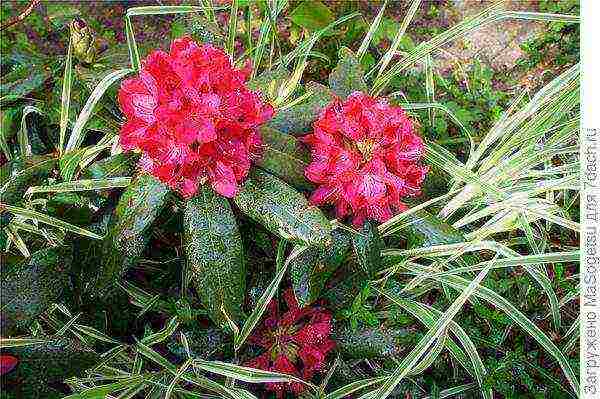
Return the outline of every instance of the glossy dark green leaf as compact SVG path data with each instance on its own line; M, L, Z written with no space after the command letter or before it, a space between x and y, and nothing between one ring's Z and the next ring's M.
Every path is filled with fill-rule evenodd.
M326 5L319 1L315 0L306 0L301 3L293 10L290 13L291 20L296 24L308 30L312 31L322 29L334 21L334 17L333 13Z
M340 357L337 362L338 366L334 370L329 383L331 387L345 387L351 384L356 384L363 380L371 379L371 374L367 372L360 367L356 367L355 362L345 361ZM340 397L349 397L348 395ZM341 396L337 396L334 398L338 398Z
M342 265L345 269L344 277L339 280L335 280L330 284L328 284L321 294L321 297L325 299L329 305L330 309L334 311L341 311L350 307L360 293L365 281L364 275L361 273L352 273L350 272L354 267L351 259L348 260L349 265Z
M186 202L184 217L184 247L187 265L198 294L210 317L218 325L222 327L227 326L227 318L235 321L240 319L245 291L245 268L242 241L233 212L227 199L217 194L211 189L204 185L195 197Z
M310 152L294 137L268 127L262 127L261 133L263 148L262 154L256 164L262 168L275 175L296 188L309 190L314 187L304 176L304 170L310 161Z
M0 324L2 331L6 332L15 327L24 327L34 318L41 314L51 304L60 298L68 283L68 276L72 259L71 248L59 247L44 249L33 253L31 257L21 263L14 266L7 271L3 271L0 286L2 305L0 309Z
M35 185L41 185L46 178L50 176L57 162L57 159L47 156L39 156L35 155L26 158L20 157L10 161L0 167L0 202L10 204L14 204L20 201L28 188Z
M370 327L354 330L346 324L339 323L335 325L333 336L341 353L348 357L357 359L368 358L385 357L397 355L401 352L402 345L410 341L411 334L408 330L396 328L376 327Z
M350 248L350 239L349 235L345 230L339 229L332 230L333 243L325 248L315 247L303 252L291 261L289 267L289 271L293 289L297 300L301 307L308 305L316 300L324 287L327 281L344 260Z
M381 251L383 244L378 232L377 224L371 221L367 220L359 232L353 236L352 242L354 251L359 265L367 277L372 277L373 273L380 269L381 257Z
M230 335L226 334L223 330L214 328L202 329L198 327L190 330L183 330L189 346L192 357L196 357L205 359L210 357L217 353L227 350L231 345L232 341ZM172 353L183 358L187 358L187 354L183 345L179 334L175 334L167 344L167 346Z
M72 377L83 377L86 370L92 367L102 360L96 352L73 339L64 337L49 337L46 342L14 348L10 348L7 352L20 360L16 369L3 377L3 383L6 382L6 387L13 387L15 393L19 392L16 397L31 398L50 398L49 393L52 392L47 385L61 383L66 379ZM8 393L12 388L7 388Z
M51 153L56 150L56 143L58 142L58 138L57 134L51 134L57 130L50 129L47 125L45 118L37 112L30 112L25 115L24 120L25 129L31 149L31 152L36 155L41 155Z
M295 135L302 135L310 133L313 123L317 118L322 109L326 107L334 97L334 93L326 87L318 83L310 82L306 85L306 91L311 94L307 99L298 104L277 112L271 121L266 125L285 133Z
M30 65L27 67L21 65L2 77L2 84L0 84L0 107L10 103L24 98L33 92L41 88L44 84L51 76L51 71L40 65Z
M253 271L250 275L250 279L248 283L246 295L247 305L247 309L255 309L261 297L267 289L273 277L271 270L264 268L264 258L250 257L247 261L248 269Z
M424 210L420 210L413 214L403 221L406 226L397 233L394 234L395 237L401 236L407 240L407 249L430 246L459 243L465 241L464 236L456 229L436 216Z
M108 231L102 243L101 257L98 263L96 273L85 283L85 290L92 296L101 296L105 294L108 288L124 274L128 268L135 264L144 250L148 240L148 231L162 209L170 192L168 187L150 175L143 174L136 177L122 195L120 199L114 214L109 222Z
M261 224L273 233L287 240L303 245L308 245L318 247L325 247L332 242L330 223L323 213L316 207L309 205L305 197L284 182L266 172L255 169L240 189L238 193L234 198L234 202L242 212Z
M353 92L356 91L367 92L368 89L363 77L362 67L352 51L345 47L342 47L339 51L339 61L337 65L333 70L329 76L329 85L331 90L340 97L345 98Z
M218 25L195 13L188 13L190 14L185 14L177 19L176 22L179 28L179 32L175 32L183 36L188 35L198 42L212 44L221 47L223 47L225 43L225 35L222 30Z
M274 100L277 96L279 90L290 78L290 72L285 67L281 66L277 68L265 71L247 83L248 87L252 90L260 91L265 100Z
M101 179L122 176L130 176L134 173L139 156L133 153L130 152L126 153L121 153L102 159L91 164L85 169L84 174L86 177L94 179Z

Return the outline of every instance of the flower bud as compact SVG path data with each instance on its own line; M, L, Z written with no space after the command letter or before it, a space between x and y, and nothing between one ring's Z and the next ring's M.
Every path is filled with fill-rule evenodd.
M84 63L89 64L93 63L98 55L106 49L107 45L106 41L104 39L96 37L96 34L92 28L81 18L75 18L70 25L70 31L73 48L73 53L77 59Z

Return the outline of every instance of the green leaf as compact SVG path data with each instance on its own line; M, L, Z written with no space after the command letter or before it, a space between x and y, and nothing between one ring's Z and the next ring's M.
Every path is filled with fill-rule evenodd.
M114 383L96 386L92 388L86 389L79 393L78 393L63 397L62 399L104 399L114 392L121 391L125 388L138 387L140 382L143 381L143 376L137 376L135 377L125 378Z
M272 101L276 99L279 91L291 77L290 72L283 66L279 66L278 68L266 70L258 76L250 80L247 84L250 89L260 91L265 100Z
M184 244L187 266L190 272L198 294L210 317L218 325L222 327L227 326L227 318L236 321L240 319L245 291L245 265L241 237L234 215L227 199L217 194L210 188L203 186L197 196L187 201L184 216Z
M362 395L359 399L366 399L373 396L384 399L388 397L399 383L416 367L418 367L421 359L428 351L433 351L432 346L440 339L444 339L447 328L462 307L469 298L477 289L491 268L488 266L475 277L452 303L448 309L437 319L435 323L429 330L417 343L399 364L395 370L382 385L379 389L369 394Z
M2 204L3 208L2 210L25 219L31 219L35 224L42 223L59 228L60 229L84 236L99 240L103 238L94 232L93 232L62 220L34 210L15 206Z
M107 135L96 145L70 151L63 153L59 161L60 172L64 181L69 181L73 179L76 174L78 167L82 166L90 162L100 154L104 150L112 146L111 141L105 141L111 137Z
M456 229L439 218L424 210L420 210L406 217L403 224L397 229L398 233L395 237L399 235L404 237L408 240L407 247L409 249L419 247L426 247L438 245L461 243L465 241L465 237Z
M376 327L370 327L362 328L357 331L347 325L340 325L338 324L334 330L333 336L341 353L350 358L357 359L395 356L400 354L404 345L410 342L412 338L412 333L406 329L398 328Z
M0 319L3 332L15 327L26 327L31 320L39 315L51 304L59 299L68 283L68 274L72 259L71 249L63 247L44 249L33 253L30 258L2 273L3 274L0 286L0 292L3 300L0 309Z
M239 380L244 382L257 384L262 383L293 382L310 386L314 386L310 383L302 380L294 376L277 372L262 370L219 361L207 361L200 359L195 359L194 364L200 369L219 375L221 375Z
M339 49L339 60L338 64L329 75L329 87L337 95L343 98L348 96L355 91L367 92L368 89L363 77L363 72L360 64L353 52L345 47Z
M342 399L348 397L353 393L357 391L361 390L373 385L382 383L386 377L375 377L366 379L358 380L355 378L350 379L352 382L326 395L324 399ZM350 374L355 371L350 369L350 367L346 365L346 368Z
M73 126L70 136L65 149L66 152L79 149L85 138L85 133L84 129L94 110L94 109L102 97L112 84L133 71L129 69L120 69L110 73L103 78L91 93Z
M334 21L334 16L331 10L321 2L314 0L305 0L292 11L290 13L291 20L296 24L308 30L312 31L322 29Z
M483 387L483 379L487 372L475 345L465 331L454 321L449 324L448 330L461 343L460 347L450 336L446 341L446 345L449 352L477 381L482 390L482 396L486 399L490 399L493 397L491 389ZM437 319L443 315L442 312L428 305L408 299L402 297L396 294L391 290L379 290L379 292L388 298L396 305L401 307L422 323L429 328L433 327Z
M115 177L117 178L99 179L85 179L74 181L53 184L41 186L33 186L28 189L26 193L27 196L31 196L35 194L44 193L67 193L83 191L90 191L115 188L126 187L131 183L131 178L127 177Z
M69 114L71 98L73 68L72 55L73 50L72 37L69 40L64 72L63 77L61 96L60 119L59 142L59 152L62 153L64 147L69 119Z
M32 106L27 106L23 108L21 123L21 129L18 136L20 148L23 144L21 140L25 141L27 148L23 155L43 155L53 152L56 148L56 142L55 137L51 137L51 133L46 124L46 121L41 110Z
M181 16L176 19L180 31L176 32L178 38L179 37L187 35L192 37L195 40L202 43L212 44L216 46L223 47L225 43L225 35L219 26L215 23L210 21L196 13L189 13Z
M376 223L366 220L360 232L359 232L353 236L352 243L355 255L362 270L368 278L372 277L373 273L380 269L381 259L381 251L383 243L379 235Z
M484 286L479 286L474 292L476 297L488 302L496 308L502 311L524 330L527 332L530 337L536 340L539 345L551 355L561 368L565 376L574 392L579 392L579 382L573 370L571 365L565 356L549 337L534 323L529 319L510 302L506 299L494 291ZM466 290L469 284L468 280L457 276L443 276L431 275L435 280L448 285L460 291ZM425 268L419 266L415 267L417 272L425 272Z
M312 129L312 124L317 118L322 109L326 107L334 97L334 93L326 87L318 83L310 82L306 85L306 91L310 94L306 100L277 112L271 121L265 125L285 133L295 135L303 135L309 133Z
M344 260L350 248L350 241L347 231L340 229L336 229L332 231L333 243L325 248L316 247L312 247L300 254L290 262L289 269L293 290L300 307L304 307L315 301L319 296L327 281Z
M3 165L0 169L0 202L4 203L13 204L20 202L28 187L41 184L52 172L57 162L57 159L46 156L31 156L29 157L20 157L12 160Z
M0 109L0 147L2 151L5 155L8 160L11 160L13 157L13 153L10 147L9 143L13 137L17 134L19 116L21 113L19 108L15 107L11 108Z
M95 179L102 179L120 176L131 176L134 172L139 155L130 152L128 153L122 153L111 156L95 162L88 166L84 171L84 176Z
M33 92L43 87L44 83L51 77L51 72L41 65L30 64L25 67L21 65L16 68L2 77L2 84L0 84L0 106L4 107L8 104L26 97Z
M123 275L129 267L135 264L146 246L148 239L147 232L165 204L170 191L168 187L150 175L143 174L136 177L122 195L117 206L115 213L111 219L107 233L102 243L101 257L96 269L85 282L87 291L93 296L101 296L105 294L107 289Z
M286 260L284 261L284 256L286 244L285 240L281 240L278 245L278 251L276 261L276 267L277 273L269 285L264 291L259 299L250 315L243 324L242 328L235 338L234 343L236 351L240 348L261 319L268 305L275 295L280 284L286 272L291 261L307 249L304 247L295 247Z
M40 397L48 398L47 393L47 384L63 383L65 379L72 377L82 377L87 369L92 367L100 361L100 356L95 352L74 339L60 338L48 338L45 342L16 348L10 348L7 352L19 359L19 366L15 371L3 376L3 386L6 380L7 386L17 384L22 387L21 394L25 397L35 398Z
M193 324L194 329L184 332L190 352L191 357L207 358L216 353L224 351L231 343L231 337L220 329L212 328L205 329L205 328L196 327L197 322ZM185 346L180 343L180 340L174 338L166 344L171 352L180 357L185 358L187 355Z
M310 190L314 187L304 176L304 170L310 161L310 152L294 137L268 127L262 127L261 132L263 151L260 158L255 164L279 177L286 182L297 188Z
M235 203L243 213L260 223L270 231L285 239L299 244L319 247L323 247L332 243L331 232L331 225L323 213L316 207L309 205L305 197L296 191L286 183L267 173L259 170L254 170L234 198Z

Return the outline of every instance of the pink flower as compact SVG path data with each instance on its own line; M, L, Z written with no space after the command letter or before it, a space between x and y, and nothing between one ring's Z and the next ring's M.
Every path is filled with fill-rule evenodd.
M336 345L330 337L332 327L330 314L318 308L309 307L299 308L298 304L291 289L283 294L288 310L280 316L277 302L272 300L269 305L269 312L260 330L254 335L250 337L250 342L265 349L264 353L248 362L247 366L269 371L279 372L294 375L309 381L313 377L315 372L320 370L324 364L327 355ZM284 391L288 390L295 393L300 393L305 389L301 383L266 383L267 389L275 391L278 398L283 397Z
M209 183L219 194L232 198L245 177L261 143L258 127L273 116L273 108L262 101L258 93L249 90L246 85L250 70L248 65L243 69L234 68L225 52L210 45L200 45L185 36L173 42L169 53L155 49L144 61L138 77L125 80L121 86L118 97L120 106L128 119L120 131L120 143L125 150L141 149L142 155L140 164L142 168L187 197L191 197L196 193L199 184Z
M313 126L313 133L305 136L304 141L311 147L312 161L305 169L306 178L318 185L310 199L314 205L331 204L335 205L337 217L342 218L352 215L353 225L360 226L366 218L382 222L392 217L394 213L405 210L406 206L401 202L402 198L420 194L420 187L429 168L418 163L424 152L423 141L417 134L413 123L401 107L389 105L384 98L374 98L359 92L354 92L344 102L337 98L324 110Z

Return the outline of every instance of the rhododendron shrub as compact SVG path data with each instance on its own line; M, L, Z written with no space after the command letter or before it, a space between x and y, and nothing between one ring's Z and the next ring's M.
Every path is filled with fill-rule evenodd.
M250 339L250 343L264 348L265 352L248 362L247 366L269 371L279 372L294 375L308 381L324 366L327 355L334 347L335 343L330 337L332 328L331 315L326 311L317 307L306 307L300 308L292 290L288 289L283 294L288 310L281 315L277 302L272 299L268 306L269 313L259 330ZM281 398L286 390L296 393L304 391L304 385L297 383L267 383L266 388L277 393L277 397Z
M429 168L419 163L424 151L423 141L416 132L415 125L401 107L390 105L385 98L374 98L360 92L354 92L344 102L337 97L324 109L313 125L313 132L305 137L304 141L311 147L312 161L305 169L307 179L319 185L309 198L314 205L333 204L338 218L344 218L351 215L353 224L359 226L367 219L383 222L391 218L393 214L407 209L401 198L420 195L420 187Z
M120 132L120 142L124 150L141 150L140 164L143 170L153 175L186 197L194 196L200 184L208 183L221 195L231 198L236 194L239 184L247 175L252 159L257 155L261 142L258 126L273 117L273 108L262 100L259 93L248 89L246 83L250 74L250 68L236 69L225 52L208 44L201 45L186 37L173 41L169 53L156 49L143 61L139 76L123 81L118 96L119 103L127 119Z

